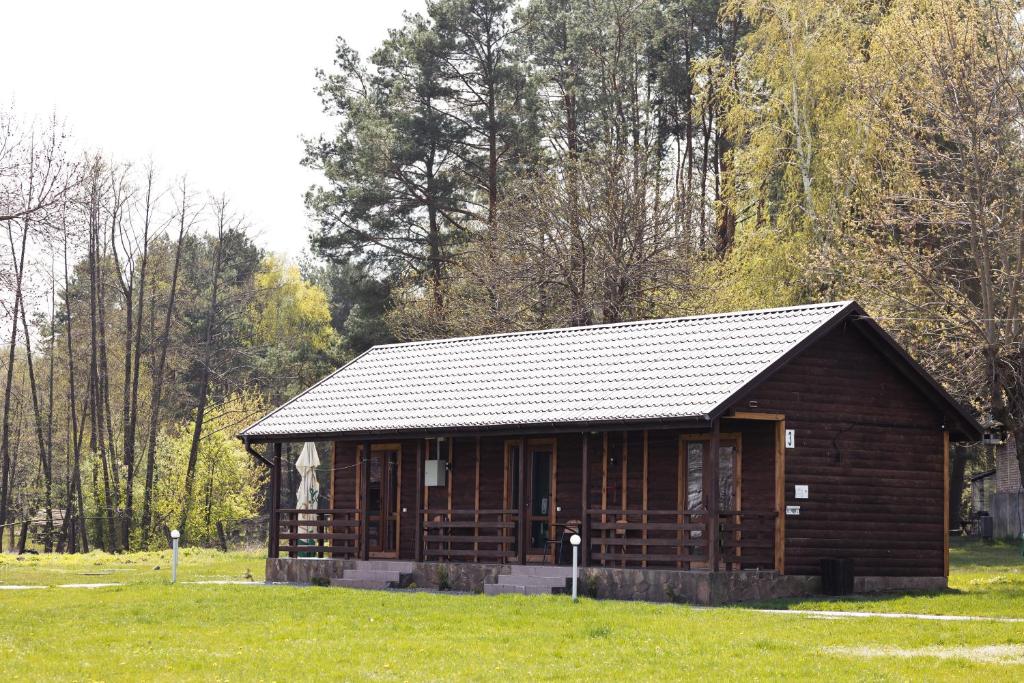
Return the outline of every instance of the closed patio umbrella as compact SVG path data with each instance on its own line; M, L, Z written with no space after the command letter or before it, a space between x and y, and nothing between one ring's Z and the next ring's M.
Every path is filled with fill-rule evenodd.
M314 510L318 509L319 485L316 475L316 469L321 463L314 443L306 442L295 465L301 477L297 492L297 501L296 508ZM318 526L303 526L298 529L299 534L309 534L318 532ZM311 539L299 539L298 545L315 545L315 541ZM316 520L316 515L306 515L299 513L299 520Z

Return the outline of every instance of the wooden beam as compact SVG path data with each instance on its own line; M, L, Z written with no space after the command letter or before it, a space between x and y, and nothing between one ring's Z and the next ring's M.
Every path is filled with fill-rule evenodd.
M402 512L402 472L404 455L401 443L396 444L397 450L397 466L396 499L394 507L395 521L395 541L394 545L397 558L401 553L401 530L402 526L401 522Z
M581 528L580 532L581 536L580 557L581 566L588 567L590 532L589 534L590 520L588 513L589 505L589 453L588 448L589 434L585 432L582 435L582 445L581 452L582 469L581 473L582 485L581 499L582 505Z
M519 447L518 468L518 498L517 502L518 516L518 527L517 560L519 564L526 564L528 531L526 493L526 464L525 439L521 439Z
M558 445L557 436L552 440L551 471L551 499L548 506L549 512L549 523L548 540L554 540L557 533L556 525L557 523L557 475ZM552 552L552 563L557 564L557 560L556 553Z
M621 481L622 485L621 498L621 507L623 511L628 509L627 499L628 485L628 432L622 431L622 446Z
M271 473L271 526L269 536L268 556L272 558L279 558L279 535L280 531L279 518L279 511L281 507L281 477L282 445L279 441L274 446L273 467Z
M628 431L622 431L622 444L621 451L622 455L621 474L621 507L624 513L628 508ZM626 561L624 557L621 562L622 567L626 567ZM623 523L628 521L626 516L622 515Z
M950 463L949 459L950 439L949 430L943 431L943 499L944 503L943 510L943 532L944 576L948 578L949 574L949 522L950 500L950 474L949 469Z
M338 441L332 441L332 462L330 471L329 506L330 509L337 509L338 507L335 501L335 492L336 474L339 468L337 463Z
M370 467L369 460L372 453L370 441L364 441L362 448L361 459L365 465L361 468L360 487L360 499L362 504L360 508L360 548L359 550L361 559L367 560L369 556L368 527L368 506L367 508L369 475Z
M785 478L785 421L780 421L776 423L774 450L775 480L775 502L776 518L774 542L774 562L775 570L781 575L785 574L785 493L786 489Z
M474 495L474 521L477 526L476 533L479 534L479 527L480 517L479 513L480 507L480 468L481 446L481 437L477 436L475 440L475 472ZM476 553L479 549L479 543L474 541L474 552ZM475 553L474 561L479 563L479 557Z
M719 475L720 420L716 418L712 422L712 429L708 452L703 463L703 482L705 498L705 507L707 511L708 557L709 570L718 572L719 546L719 514L720 508Z
M752 420L775 421L781 421L785 419L785 415L780 413L766 413L758 412L736 411L728 415L723 416L722 419L737 419Z
M361 499L362 489L361 485L363 468L362 463L363 458L362 455L363 444L354 444L355 476L353 482L354 490L355 509L358 511L361 507Z
M453 483L454 479L453 456L454 437L448 437L448 448L446 472L447 494L447 508L449 512L449 516L453 509Z
M452 522L453 518L452 512L453 508L454 469L453 464L454 436L449 436L447 440L448 447L446 465L447 502L448 520ZM450 552L453 548L450 542L445 546Z
M338 471L338 462L337 458L338 448L338 440L332 441L332 449L330 477L329 509L333 510L339 507L336 503L335 494L336 475ZM333 539L326 545L331 546L335 545ZM337 531L332 523L332 533ZM332 515L332 522L335 520Z
M414 559L418 562L422 561L423 539L423 502L424 480L424 468L423 461L425 441L417 440L416 455L416 469L415 506L414 512L415 514Z
M511 483L510 479L509 454L509 441L503 442L503 471L502 494L502 509L509 510L510 500L510 491Z
M601 506L602 513L601 518L602 525L607 523L607 500L609 445L609 436L608 432L603 432L603 450L602 473ZM602 545L600 550L603 557L606 553L606 546ZM601 563L603 567L606 563L606 561L602 558ZM602 538L606 535L602 530Z
M677 514L676 523L681 524L685 521L682 513L686 508L686 497L685 493L686 471L686 456L687 442L682 436L678 440L677 462L676 503ZM682 547L683 531L677 531L677 554ZM677 560L676 567L682 569L682 562Z
M642 436L642 508L643 512L642 519L644 526L642 533L643 540L646 541L648 537L646 525L648 521L648 517L647 513L648 507L648 467L649 463L648 442L648 431L643 429ZM646 557L647 551L646 542L643 547L643 553ZM642 563L643 568L647 566L646 558Z
M425 483L423 487L424 492L423 505L423 511L430 509L430 487L425 486ZM424 456L424 460L429 460L432 451L431 446L431 439L428 438L424 440L424 447L425 451Z

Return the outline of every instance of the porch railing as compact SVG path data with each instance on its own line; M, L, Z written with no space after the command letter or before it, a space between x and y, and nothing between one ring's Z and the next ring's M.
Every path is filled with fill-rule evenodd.
M721 550L720 559L724 569L774 569L775 522L777 515L774 511L770 512L726 511L719 514L719 539Z
M356 556L359 536L359 523L356 510L348 509L324 509L318 510L278 509L276 522L277 530L278 553L286 553L290 556L345 558Z
M592 509L587 511L585 534L589 539L589 562L606 566L632 566L689 569L707 563L706 512L693 510L610 510Z
M505 509L459 510L436 509L423 511L424 517L423 555L426 561L448 560L498 563L511 562L517 558L518 511Z
M596 566L708 569L708 514L700 510L612 510L592 509L587 511L584 526L583 560ZM430 509L421 511L423 560L501 563L515 562L518 558L519 516L516 510L501 509L465 510ZM276 538L271 540L278 553L294 557L358 558L360 530L358 511L350 509L300 510L296 509L278 509L275 522ZM773 569L777 513L761 511L725 511L718 515L719 570Z

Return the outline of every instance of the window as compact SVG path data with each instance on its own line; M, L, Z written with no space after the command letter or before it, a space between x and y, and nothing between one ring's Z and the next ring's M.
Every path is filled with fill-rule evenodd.
M705 451L709 444L708 439L690 440L684 438L685 454L685 508L691 510L704 510L703 489L703 460ZM733 442L719 444L719 509L725 511L734 511L737 505L737 487L736 476L739 453L738 446Z

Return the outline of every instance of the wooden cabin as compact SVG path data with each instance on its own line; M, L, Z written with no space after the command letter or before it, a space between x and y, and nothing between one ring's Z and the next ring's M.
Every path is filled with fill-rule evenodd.
M582 538L579 557L587 591L599 596L712 603L819 591L822 560L853 559L857 590L945 587L948 570L949 441L980 439L979 425L854 302L817 305L376 346L244 430L239 437L273 469L268 580L308 581L317 576L352 586L431 584L490 592L545 592L563 587L573 533ZM282 443L332 442L333 472L326 508L305 514L280 499Z

